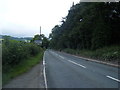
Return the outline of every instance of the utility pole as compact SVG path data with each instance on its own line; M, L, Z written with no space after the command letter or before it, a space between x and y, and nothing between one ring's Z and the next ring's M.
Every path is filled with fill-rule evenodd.
M40 36L41 34L41 25L40 27Z
M41 41L41 25L40 27L40 37L39 37Z

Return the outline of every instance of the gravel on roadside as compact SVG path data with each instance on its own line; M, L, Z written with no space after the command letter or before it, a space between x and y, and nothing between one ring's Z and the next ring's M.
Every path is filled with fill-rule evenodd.
M2 87L5 88L45 88L44 82L43 71L43 67L42 60L40 63L36 65L31 69L27 72L13 79L7 84L4 86Z

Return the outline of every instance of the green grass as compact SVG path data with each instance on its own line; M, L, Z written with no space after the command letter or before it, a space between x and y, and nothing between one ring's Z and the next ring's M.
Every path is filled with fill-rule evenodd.
M85 50L87 49L81 50L68 49L62 50L65 52L76 55L85 57L90 58L91 58L99 60L106 61L114 63L116 63L120 62L120 46L110 46L108 47L104 47L99 49L93 50Z
M41 59L42 61L43 55L43 51L37 55L33 57L27 58L29 59L24 60L18 65L17 65L13 68L8 71L10 72L2 73L2 84L4 85L10 81L12 79L19 75L23 74L23 73L28 71L34 66L39 63L40 63Z

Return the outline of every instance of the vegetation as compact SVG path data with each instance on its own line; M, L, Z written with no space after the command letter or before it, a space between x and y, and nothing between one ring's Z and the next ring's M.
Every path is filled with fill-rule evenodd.
M119 62L120 62L119 59L120 61L120 47L118 46L108 46L110 47L106 47L94 50L85 50L87 49L82 50L68 49L64 49L63 51L67 53L73 54L84 57L96 59L98 60L109 61L116 64Z
M43 51L40 51L42 52L38 54L33 57L28 57L30 58L25 59L20 63L17 65L13 67L15 68L7 68L9 69L6 73L3 69L2 78L2 84L4 85L5 84L13 78L17 76L22 74L22 73L26 72L30 69L32 69L30 68L39 63L40 63L41 59L42 61L43 55ZM3 67L4 67L4 66L3 65Z
M28 42L33 38L31 37L25 37L21 38L9 36L4 35L0 35L0 39L7 37L9 37L10 41L11 40L24 41Z
M54 49L61 50L67 49L72 50L73 53L78 51L82 53L79 54L83 54L86 55L84 52L88 53L87 56L89 53L91 57L91 53L97 57L96 55L100 56L99 57L100 59L106 57L106 59L108 59L114 55L113 53L116 52L119 53L120 53L118 50L119 50L120 44L120 29L119 31L120 25L120 2L96 2L92 3L88 2L81 2L77 4L72 6L69 11L68 15L64 18L63 17L62 24L60 25L56 25L52 30L52 32L49 37L50 37L50 47ZM117 46L118 48L114 50L114 52L113 52L111 48L117 48L113 46ZM102 51L103 53L105 48L106 52L107 53L102 54ZM108 51L107 51L106 47L110 47ZM98 54L99 52L100 51L101 54ZM102 48L103 50L103 51L101 50ZM90 53L87 52L91 51L90 52ZM116 58L118 58L120 59L119 57Z
M33 39L30 41L34 43L35 40L40 40L41 41L41 45L39 45L43 48L48 48L49 44L49 42L48 38L43 35L45 34L37 35L39 34L35 35Z
M12 40L11 41L7 35L5 38L4 36L4 39L2 43L2 68L3 80L3 84L4 84L10 80L12 78L28 70L33 66L39 62L40 62L41 58L42 60L43 52L44 50L39 46L33 43L28 43L20 41Z

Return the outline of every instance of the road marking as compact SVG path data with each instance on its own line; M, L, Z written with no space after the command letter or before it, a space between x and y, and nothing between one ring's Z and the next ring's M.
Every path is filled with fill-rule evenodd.
M66 59L64 57L54 52L51 52L55 55L58 56L63 59Z
M68 60L70 62L76 65L77 65L84 68L86 68L85 66L82 65L72 61L74 61ZM60 58L65 59L63 56L57 54L55 54L58 55ZM66 59L67 60L67 59Z
M86 68L86 67L82 65L77 63L70 60L67 60L70 62L81 67Z
M43 60L43 64L44 68L43 69L43 73L45 84L45 86L46 90L47 90L47 82L45 69L45 51L44 53Z
M65 59L64 57L59 55L60 58Z
M43 65L45 65L45 61L43 59Z
M54 52L52 50L51 53L57 56L59 55Z
M110 76L105 76L107 77L118 82L120 82L120 80Z

